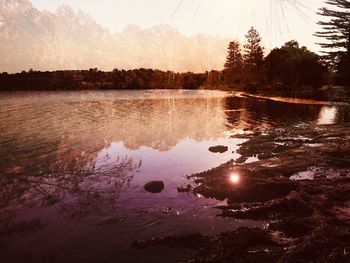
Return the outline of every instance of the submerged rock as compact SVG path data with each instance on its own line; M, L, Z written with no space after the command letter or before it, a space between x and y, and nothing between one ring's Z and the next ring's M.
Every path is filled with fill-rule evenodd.
M144 185L144 189L148 192L153 193L159 193L164 189L164 185L163 181L153 181L149 182Z
M213 146L208 149L210 152L217 153L224 153L224 152L228 151L228 147L227 146L219 145L217 146Z

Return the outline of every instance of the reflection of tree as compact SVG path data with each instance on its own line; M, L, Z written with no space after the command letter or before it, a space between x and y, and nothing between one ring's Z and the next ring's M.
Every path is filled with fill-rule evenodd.
M50 103L39 101L27 108L20 99L11 104L12 110L4 112L4 119L10 120L5 124L0 123L0 129L4 130L4 136L7 140L7 148L14 161L14 166L21 162L14 150L27 147L38 153L47 154L47 147L59 147L57 154L61 154L64 159L66 150L73 148L77 150L75 154L79 157L82 152L91 153L98 151L113 142L123 141L126 148L134 150L144 145L162 151L166 151L176 145L178 141L184 138L189 138L199 141L221 136L225 123L221 98L199 97L199 92L195 92L178 96L175 90L163 99L160 95L144 99L148 95L143 92L129 92L131 98L124 99L108 100L101 96L102 92L98 93L100 97L96 98L83 99L71 102L72 98L66 98L62 94L57 94L57 101ZM122 91L115 93L107 93L105 97L122 96ZM142 96L138 99L132 99L133 96ZM22 132L16 135L16 130ZM23 156L23 150L19 153ZM4 152L4 156L9 154Z
M241 132L248 131L260 131L272 128L278 127L282 124L293 124L301 121L306 122L311 122L317 120L321 106L317 105L309 105L285 103L266 100L232 97L227 97L225 100L226 115L227 121L227 126L233 131Z
M126 157L118 159L113 165L103 165L96 168L96 163L92 163L84 167L79 166L77 162L72 162L63 169L59 166L54 167L50 166L46 171L42 170L40 174L36 175L8 175L0 178L0 200L2 200L1 206L11 206L12 203L20 203L25 206L30 207L38 205L52 205L56 204L71 216L78 217L84 214L92 212L99 213L104 213L104 210L112 207L121 191L128 186L133 177L132 172L141 166L141 162Z
M114 162L101 162L97 163L99 150L94 148L90 153L85 153L79 144L74 148L64 140L51 145L45 144L49 147L37 148L37 152L20 155L13 151L11 147L7 148L14 157L3 155L0 149L0 155L8 158L8 162L0 162L0 255L6 248L6 240L14 235L20 235L24 233L30 233L39 230L42 226L41 218L30 215L30 219L22 218L22 211L25 215L27 208L31 208L52 206L54 210L70 218L81 219L90 216L98 216L109 214L115 210L119 194L128 187L133 177L133 173L142 165L141 161L126 157L113 158ZM31 147L37 147L41 141L35 141ZM13 147L18 147L15 140Z
M28 220L25 220L16 218L16 213L13 211L2 211L0 214L0 256L5 249L6 251L6 245L5 238L15 234L21 234L34 232L40 229L42 226L40 219L36 218ZM6 260L5 260L4 262L11 262Z

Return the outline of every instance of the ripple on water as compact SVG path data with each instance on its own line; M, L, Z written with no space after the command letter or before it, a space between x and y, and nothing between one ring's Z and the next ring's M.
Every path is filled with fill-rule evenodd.
M221 202L188 193L177 193L177 187L189 184L186 175L210 169L238 157L237 151L241 143L258 133L268 135L267 131L292 127L301 123L317 123L318 119L330 120L335 123L350 122L344 108L338 107L335 119L331 116L335 110L328 109L326 105L286 103L280 101L262 100L240 96L229 96L226 92L208 91L163 91L112 91L12 93L2 94L0 112L0 161L1 185L0 199L9 203L1 203L0 224L10 221L13 229L20 229L17 225L32 226L21 222L37 219L42 227L26 231L26 235L15 233L9 237L8 253L14 256L27 253L29 247L40 249L55 253L54 248L60 248L63 256L68 256L73 243L85 252L87 257L100 253L112 259L117 254L123 256L134 254L128 250L132 241L166 235L196 233L213 234L243 226L259 225L259 222L235 220L217 217L215 207ZM165 190L159 194L151 194L143 191L143 185L150 180L162 180L165 184ZM216 145L228 146L228 151L222 154L212 153L207 149ZM317 171L311 170L295 176L295 180L317 176ZM257 161L251 157L247 162ZM241 139L231 137L241 135ZM309 143L305 138L297 138Z

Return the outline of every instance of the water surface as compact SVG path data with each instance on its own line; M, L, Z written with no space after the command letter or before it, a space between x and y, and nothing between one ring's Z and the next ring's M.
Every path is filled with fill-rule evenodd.
M245 139L236 139L233 135L267 131L271 129L285 129L305 123L322 126L350 122L348 106L329 103L292 102L256 98L216 91L159 90L141 91L42 92L28 93L0 93L0 184L0 257L18 262L25 260L56 262L159 262L183 259L191 252L161 248L162 253L151 251L135 251L129 247L134 239L145 239L170 235L196 233L213 234L243 226L260 226L264 222L244 221L217 217L215 206L226 201L210 199L188 193L178 193L177 187L188 184L187 175L207 170L240 156L236 151ZM166 188L159 194L152 194L145 191L142 185L153 180L163 180ZM211 153L208 148L216 145L229 146L226 153Z

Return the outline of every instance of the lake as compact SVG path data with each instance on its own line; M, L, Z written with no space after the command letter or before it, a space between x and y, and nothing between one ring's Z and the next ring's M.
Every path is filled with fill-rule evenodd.
M350 123L349 109L348 105L325 102L248 96L244 94L219 91L165 90L37 92L0 93L0 258L14 262L162 262L176 262L190 256L193 251L165 248L140 251L130 248L133 240L174 235L201 233L211 235L245 226L264 226L265 222L217 217L218 212L215 206L225 204L225 200L207 199L198 194L178 192L177 188L191 183L188 175L205 171L241 156L236 152L245 140L243 135L258 132L267 132L272 129L291 129L300 124L326 125ZM161 179L166 186L161 193L154 194L145 191L143 187L147 182ZM218 145L228 146L228 150L223 153L213 153L207 149ZM257 161L254 156L246 162Z

